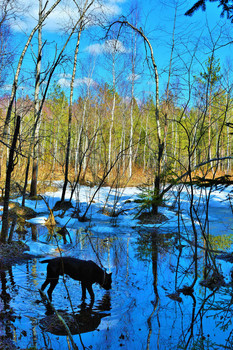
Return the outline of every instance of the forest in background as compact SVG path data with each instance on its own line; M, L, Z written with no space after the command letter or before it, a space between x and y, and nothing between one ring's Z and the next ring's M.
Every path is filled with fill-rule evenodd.
M80 180L87 180L97 183L103 174L117 161L114 173L116 176L116 168L126 185L134 173L138 174L145 181L148 175L152 176L155 164L155 151L158 146L158 137L155 122L155 105L152 95L138 104L137 99L127 100L111 89L108 84L86 90L86 94L73 103L72 108L70 157L70 181L73 181L81 169ZM232 154L232 97L229 91L221 86L220 80L212 90L211 108L204 97L206 86L204 81L197 81L195 107L177 105L175 96L171 90L167 99L162 99L159 106L161 121L162 136L165 144L162 168L165 176L174 178L187 171L190 157L194 169L199 164L213 158L218 158L219 162L214 162L214 168L225 174L231 174L232 168L232 159L222 160ZM45 175L54 179L63 179L66 157L69 110L69 101L60 85L54 85L45 102L42 110L38 138L38 155L39 177L46 180ZM19 176L19 171L23 176L26 166L25 155L30 154L32 129L34 117L34 104L30 97L17 100L17 109L22 111L22 119L18 146L24 157L19 157L16 166L16 179L23 181ZM3 128L9 97L3 97L1 101L1 122ZM5 147L1 163L1 169L5 169L7 151ZM213 164L207 162L204 168L208 173ZM14 130L14 118L10 125L10 130ZM193 148L190 155L189 142Z
M43 61L43 55L47 42L43 40L43 23L62 1L45 2L38 0L38 16L37 21L30 34L26 36L22 51L15 54L11 43L13 35L10 19L17 16L19 1L2 1L1 8L1 83L2 89L13 76L10 95L3 93L0 101L1 133L0 160L1 186L4 203L2 234L2 241L6 238L8 230L8 207L10 194L18 189L24 198L28 194L34 198L38 193L37 184L45 189L45 181L64 180L61 202L65 200L66 189L69 183L72 188L72 197L78 184L121 186L145 184L152 185L152 212L156 213L164 193L163 185L180 181L193 181L197 173L200 177L226 175L231 175L232 169L232 75L231 62L221 62L218 56L218 51L223 44L220 38L224 32L225 45L230 45L231 41L230 33L226 34L221 26L209 33L208 54L203 57L198 70L194 62L198 61L199 41L192 41L192 49L186 50L186 56L180 57L176 50L182 34L176 34L176 16L180 3L174 2L174 24L170 39L170 58L166 66L159 69L166 72L167 80L162 86L154 52L149 38L140 25L137 8L131 9L128 17L107 18L103 9L101 18L96 15L96 6L102 9L100 0L72 2L76 15L75 19L70 17L69 25L64 32L64 44L49 63ZM79 52L83 34L90 25L101 28L105 36L106 56L102 69L110 78L107 82L102 78L98 83L89 75L78 97L76 93L75 79L78 74ZM139 71L141 76L152 79L154 89L148 94L138 94L137 90ZM64 90L55 77L56 70L66 72L68 65L70 69L68 89ZM31 94L19 92L23 80L30 80ZM95 65L89 61L82 63L82 69L94 70ZM31 49L32 63L29 67L27 53ZM65 52L72 39L72 50ZM15 68L9 73L13 61Z

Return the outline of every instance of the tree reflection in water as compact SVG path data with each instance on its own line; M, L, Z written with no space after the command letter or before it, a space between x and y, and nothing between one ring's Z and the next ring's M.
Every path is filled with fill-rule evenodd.
M0 336L0 342L1 348L7 347L12 342L10 341L14 339L14 328L13 324L15 320L16 317L10 305L11 295L11 290L9 289L15 290L15 284L12 272L11 266L8 270L8 271L1 270L0 273L1 287L0 302L1 308L0 312L1 316L0 322L1 328L0 326L1 331ZM8 285L7 277L7 273L8 272L10 279L10 285Z
M211 338L214 328L211 328L215 318L220 320L215 322L217 327L215 333L218 334L219 330L224 331L230 328L233 312L233 299L232 286L231 282L227 285L219 274L215 275L215 270L211 268L207 269L206 260L207 250L198 248L198 281L192 294L189 288L185 290L185 280L192 280L192 276L194 272L192 265L192 249L187 243L185 246L182 236L177 238L177 233L166 233L162 230L156 229L150 229L150 233L141 229L139 233L139 238L137 241L137 258L143 260L151 261L153 279L152 283L153 285L154 299L152 303L153 307L147 320L148 329L147 344L147 349L162 349L167 346L176 349L219 349L219 345L217 341L213 341L214 337ZM166 333L164 333L164 326L167 322L164 318L164 311L169 308L169 301L167 301L167 297L173 300L174 306L174 312L169 317L173 320L166 329ZM229 335L226 339L225 347L231 348L233 337L233 332L230 331ZM165 295L161 292L165 286L165 281L170 283L170 288L174 287L174 293L170 294L167 289L168 284L166 284ZM172 329L175 330L175 339L170 343L172 336ZM204 282L211 281L211 284L199 284L205 277ZM218 300L222 293L222 301ZM173 274L168 274L170 268ZM160 276L164 272L167 276ZM163 264L169 264L164 267Z
M152 318L154 315L158 307L159 303L159 295L157 286L158 280L158 237L157 232L155 229L151 234L151 248L152 252L151 253L152 265L153 283L153 287L155 298L153 302L154 307L153 308L152 312L147 320L149 331L147 339L147 350L149 350L150 346L150 340L152 332ZM157 312L157 318L158 330L160 325L159 319L159 315ZM159 342L159 334L158 336L158 344Z
M232 317L232 291L231 284L221 285L210 290L208 280L214 277L213 269L209 267L205 245L198 239L198 272L193 294L186 291L184 286L191 283L195 272L193 266L192 234L185 236L175 230L167 230L160 228L151 228L141 229L132 235L95 235L78 230L69 231L70 237L66 240L59 233L55 236L45 228L38 227L38 230L32 230L32 242L39 242L44 250L48 246L59 247L62 253L98 261L96 253L102 262L113 272L113 289L106 295L101 288L95 287L97 295L95 305L79 304L81 297L81 289L77 282L69 279L67 285L74 308L74 313L70 308L66 290L62 282L58 285L55 307L71 324L71 331L78 344L78 333L82 335L84 345L100 349L116 349L123 346L133 349L145 348L150 349L218 349L219 343L230 348L232 343L231 321ZM67 340L64 331L57 321L52 310L41 302L38 296L38 289L42 283L45 271L39 262L40 258L35 258L1 272L1 295L2 315L1 319L2 329L1 340L10 339L24 349L30 346L48 349L52 348L67 347ZM221 332L221 339L218 344L214 333ZM77 330L74 325L74 321L80 326ZM204 278L204 284L199 283Z

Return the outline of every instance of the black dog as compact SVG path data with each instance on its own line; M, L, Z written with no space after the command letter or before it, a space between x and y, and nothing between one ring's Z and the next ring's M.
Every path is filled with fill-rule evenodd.
M59 280L59 275L68 275L75 280L81 281L82 291L82 299L84 300L86 297L86 288L90 295L92 303L94 300L94 293L92 287L92 283L97 283L106 290L111 289L111 285L112 281L111 273L109 274L100 268L97 264L90 260L86 261L70 257L66 257L58 258L50 259L41 261L41 263L48 263L47 270L47 274L46 279L41 288L42 291L50 284L48 291L48 295L50 300L52 300L52 293Z

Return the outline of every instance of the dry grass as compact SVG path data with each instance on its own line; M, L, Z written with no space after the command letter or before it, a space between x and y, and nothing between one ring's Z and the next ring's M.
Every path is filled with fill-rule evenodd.
M154 178L153 169L144 171L142 168L134 167L132 176L130 178L127 170L124 172L113 169L109 176L104 179L103 186L120 187L133 187L153 184ZM55 181L64 181L64 175L62 167L58 167L52 170L49 166L44 166L39 168L38 176L37 193L42 194L46 192L50 192L57 191L57 185ZM24 185L24 180L25 170L23 166L22 168L16 168L12 176L12 188L11 193L19 194L22 190ZM85 174L85 177L81 174L79 183L84 185L93 186L99 184L104 176L104 172L100 171L97 176L93 176L92 172L88 170ZM213 179L213 172L203 169L193 173L193 178L197 176L209 179ZM231 180L233 180L233 172L227 174L222 171L218 171L214 174L214 178L222 176L229 175ZM3 176L0 180L0 199L4 193L5 180ZM74 169L71 168L69 178L71 182L75 180ZM27 191L29 194L30 189L30 179L27 187ZM184 178L183 177L182 181L189 180Z

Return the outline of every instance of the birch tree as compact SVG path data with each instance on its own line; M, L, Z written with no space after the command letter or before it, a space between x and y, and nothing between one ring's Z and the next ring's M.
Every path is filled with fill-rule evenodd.
M94 4L95 0L86 0L84 4L83 8L79 8L78 4L77 7L79 11L80 21L77 40L76 45L74 56L73 69L71 81L70 86L70 97L69 108L68 125L67 146L66 152L65 169L65 175L64 182L61 199L61 202L64 202L65 198L66 189L68 184L69 162L70 154L71 130L72 114L73 98L74 82L76 74L77 64L77 58L79 50L80 39L82 31L86 25L85 20L85 15L86 17L88 11L93 4ZM88 21L88 18L86 18L86 21Z
M134 109L134 101L135 97L134 96L134 92L136 76L135 70L136 58L136 33L134 30L132 33L132 40L131 38L132 43L131 62L131 74L130 78L131 82L131 92L130 111L130 128L129 147L129 177L133 176L132 175L133 157L133 139L134 119L134 115L133 117Z
M73 102L73 98L74 82L76 73L77 63L77 59L79 48L81 33L83 28L83 24L81 22L78 33L74 57L73 70L70 87L70 95L69 108L68 125L67 146L66 154L65 167L65 175L62 193L61 200L64 203L66 190L68 183L69 163L70 153L71 133L72 112Z
M10 21L19 11L17 4L17 1L11 0L12 1L6 0L2 0L0 8L0 88L4 85L11 69L12 63L14 59L15 54L15 50L13 48L12 44L13 40L13 36L10 24ZM2 176L3 152L3 147L4 149L3 143L0 147L0 179ZM1 142L5 142L4 141L2 136Z
M115 115L116 95L116 71L115 67L116 63L117 43L117 40L113 40L109 45L111 45L113 50L112 55L112 98L111 117L109 131L109 136L108 155L108 160L109 170L111 166L111 162L112 144L112 136L114 124ZM110 171L109 174L110 176Z
M5 120L4 127L4 133L2 134L6 135L10 120L13 107L13 104L16 97L16 94L18 86L18 82L20 73L25 55L32 40L32 39L37 31L42 25L47 18L60 2L62 0L56 0L52 6L46 11L45 11L48 4L48 2L47 1L42 11L43 15L42 14L41 19L38 23L32 30L23 49L19 59L12 86L10 99Z
M16 98L16 94L18 86L18 82L21 69L24 58L30 44L34 35L39 28L53 10L54 10L61 0L57 0L46 12L46 8L48 4L47 1L43 9L43 15L41 16L41 20L33 29L30 34L19 58L17 67L12 86L11 94L7 111L4 125L3 134L3 138L6 138L6 143L9 143L9 126L14 102ZM6 175L5 194L4 199L4 211L2 221L1 241L4 243L8 234L8 206L9 202L10 190L11 175L14 168L14 158L17 140L19 132L20 124L20 116L18 116L15 127L14 132L13 140L10 149L7 162ZM3 147L1 147L0 152L2 158Z
M33 151L33 157L32 176L30 194L31 198L37 195L37 188L38 166L38 157L39 139L40 117L40 103L39 98L41 79L40 80L41 71L42 49L42 21L41 23L42 17L42 0L39 0L39 18L38 23L39 21L38 36L38 50L36 66L35 88L34 97L34 124L32 137Z

